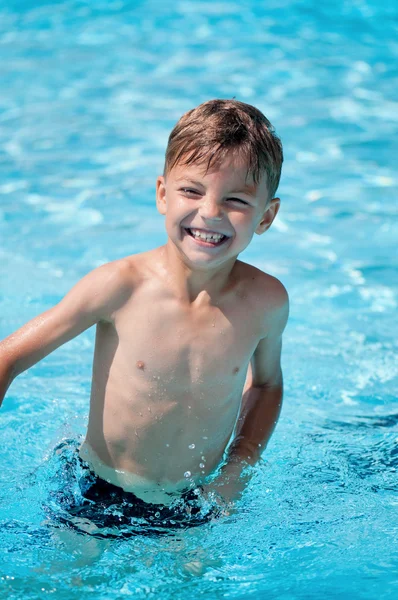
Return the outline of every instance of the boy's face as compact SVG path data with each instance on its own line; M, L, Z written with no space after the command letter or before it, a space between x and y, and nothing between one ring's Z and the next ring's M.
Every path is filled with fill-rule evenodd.
M170 242L174 244L186 264L192 268L203 269L216 267L236 258L249 244L254 234L261 234L269 228L279 209L280 200L276 198L269 200L268 195L266 176L262 177L256 186L251 177L247 177L247 166L240 161L231 159L226 160L218 167L206 172L203 165L176 165L165 177L159 176L157 182L157 206L160 213L166 216L166 229Z

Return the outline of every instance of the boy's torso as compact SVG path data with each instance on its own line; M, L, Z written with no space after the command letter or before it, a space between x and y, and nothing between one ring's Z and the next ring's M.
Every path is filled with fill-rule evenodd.
M114 312L110 320L97 325L90 413L87 442L94 458L90 461L97 474L132 491L138 486L168 491L187 488L190 480L200 481L218 466L233 432L238 415L249 361L260 339L266 334L261 326L264 319L259 312L266 313L267 298L258 298L257 278L263 280L260 289L264 290L264 278L268 277L272 288L272 278L238 260L231 274L229 288L215 299L202 291L192 303L183 301L170 291L166 276L158 269L156 250L124 260L131 262L131 294Z

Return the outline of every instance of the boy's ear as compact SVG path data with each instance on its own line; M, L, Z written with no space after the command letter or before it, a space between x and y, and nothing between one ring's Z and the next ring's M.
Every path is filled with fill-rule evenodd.
M261 218L260 222L256 228L255 231L259 236L266 231L271 225L277 214L279 210L280 204L280 198L273 198L270 202L264 213Z
M156 183L156 202L157 208L160 214L165 215L166 213L166 194L165 181L164 176L158 176Z

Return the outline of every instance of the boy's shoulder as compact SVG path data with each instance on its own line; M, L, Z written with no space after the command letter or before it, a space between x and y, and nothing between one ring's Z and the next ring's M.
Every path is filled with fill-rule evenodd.
M113 283L113 287L117 288L132 287L141 281L148 273L153 263L152 254L153 250L128 256L103 264L93 271L110 283Z
M106 263L95 268L79 281L77 285L65 296L64 305L83 306L83 312L88 312L97 315L99 320L109 321L118 309L124 305L144 280L150 278L150 267L154 260L149 257L150 252L129 256Z
M288 294L286 289L280 280L252 265L237 260L237 273L240 285L253 301L258 301L262 304L266 301L271 304L276 306L285 305L288 301Z
M263 323L265 329L268 333L272 329L283 331L287 321L289 310L289 299L287 291L283 284L275 277L265 272L254 266L237 260L239 287L241 296L246 298L250 313L259 323Z

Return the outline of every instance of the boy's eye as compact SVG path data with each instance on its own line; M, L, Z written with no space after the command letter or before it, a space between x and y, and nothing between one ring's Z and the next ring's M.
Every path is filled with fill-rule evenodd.
M198 191L191 188L181 188L181 191L186 194L191 195L199 195L199 193Z
M185 188L185 187L180 189L180 191L184 194L189 196L193 196L197 197L202 195L203 194L199 191L192 188ZM228 202L233 202L239 204L243 206L248 206L249 204L248 202L242 199L235 197L226 198Z
M228 198L229 202L230 201L239 203L243 205L248 205L249 203L242 199L234 197Z

